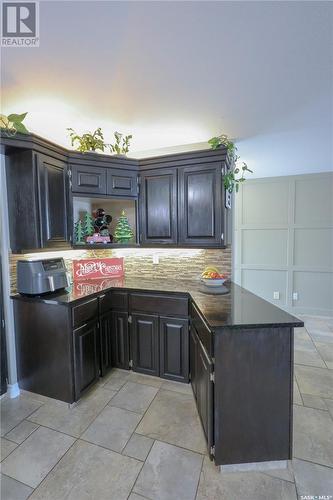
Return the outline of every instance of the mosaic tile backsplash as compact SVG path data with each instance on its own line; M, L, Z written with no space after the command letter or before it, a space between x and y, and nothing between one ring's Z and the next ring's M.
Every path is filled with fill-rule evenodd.
M65 261L68 271L72 274L72 260L81 258L106 257L124 257L125 271L125 276L140 276L144 278L169 279L179 279L188 280L199 279L201 273L206 266L211 264L217 267L221 272L231 274L231 248L221 249L175 249L123 248L125 249L85 250L75 250L22 254L19 255L15 254L10 255L11 279L11 292L16 293L16 262L20 259L42 258L63 257ZM159 257L159 264L153 264L153 254Z

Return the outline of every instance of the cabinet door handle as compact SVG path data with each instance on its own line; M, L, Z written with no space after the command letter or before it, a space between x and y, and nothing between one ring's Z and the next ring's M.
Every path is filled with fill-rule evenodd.
M99 299L102 299L107 295L105 294L102 295L101 296L100 294Z

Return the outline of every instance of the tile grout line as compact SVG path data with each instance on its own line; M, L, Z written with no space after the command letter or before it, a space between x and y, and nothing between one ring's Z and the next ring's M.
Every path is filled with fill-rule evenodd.
M18 426L26 420L28 422L33 423L37 425L37 428L32 431L21 443L18 443L9 439L5 437L3 437L3 438L8 440L12 442L18 446L14 449L16 449L21 446L24 442L38 430L41 425L36 423L29 420L23 419ZM17 426L13 429L11 430L14 430ZM11 432L10 430L9 432Z
M295 456L293 456L293 459L295 459L306 462L311 464L321 466L319 467L324 467L330 470L332 470L333 469L333 465L331 466L329 465L316 462L314 462L310 460L303 458Z
M318 351L316 344L315 346L315 342L312 338L310 331L309 332L306 326L304 327L307 332L316 351L320 358L323 362L326 368L329 369L329 367L328 367L326 362L321 355L319 349Z
M50 470L46 475L40 482L33 490L29 496L28 498L30 498L30 497L48 478L48 477L51 473L57 466L59 463L67 454L79 440L78 438L74 438L74 441L70 447L66 451L59 459L56 463Z
M68 449L60 458L57 462L50 470L38 485L33 490L29 496L28 499L35 492L48 477L49 475L70 450L75 444L76 442L80 440L80 437L73 436L69 434L67 434L61 431L53 429L49 427L43 425L37 424L40 426L37 428L44 427L57 433L63 434L75 440L72 444ZM89 426L97 417L104 409L106 407L108 403L106 403L106 404L94 419L80 435L81 436ZM40 405L40 407L33 411L28 417L31 417L31 415L39 410L46 402ZM31 488L33 487L29 485L25 485L30 487ZM16 479L10 476L7 477L10 477L16 480ZM15 448L15 449L19 448L20 444L19 446ZM24 420L26 419L23 419L20 423ZM36 428L34 432L37 430ZM28 439L29 435L26 439ZM32 422L35 423L37 422ZM91 444L93 443L88 443ZM26 483L21 483L24 484Z
M204 464L205 456L203 456L201 465L200 470L199 476L196 488L195 497L194 495L194 500L198 499L197 498L199 488L201 477L202 471L203 473L203 468Z

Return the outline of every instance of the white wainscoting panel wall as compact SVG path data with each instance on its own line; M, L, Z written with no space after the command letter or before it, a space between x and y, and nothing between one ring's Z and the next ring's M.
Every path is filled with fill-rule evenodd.
M333 173L327 173L257 179L246 181L235 198L234 266L234 279L238 283L269 301L291 312L321 315L333 315Z

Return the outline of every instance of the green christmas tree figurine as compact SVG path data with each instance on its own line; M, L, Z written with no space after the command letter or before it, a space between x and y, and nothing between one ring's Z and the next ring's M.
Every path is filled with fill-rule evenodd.
M83 230L84 236L92 236L94 233L94 220L90 213L89 212L85 212L83 224Z
M75 223L74 227L75 243L79 244L83 244L84 242L84 232L82 222L80 219Z
M126 215L124 210L123 210L118 220L114 234L116 241L124 244L130 242L133 238L133 232Z

